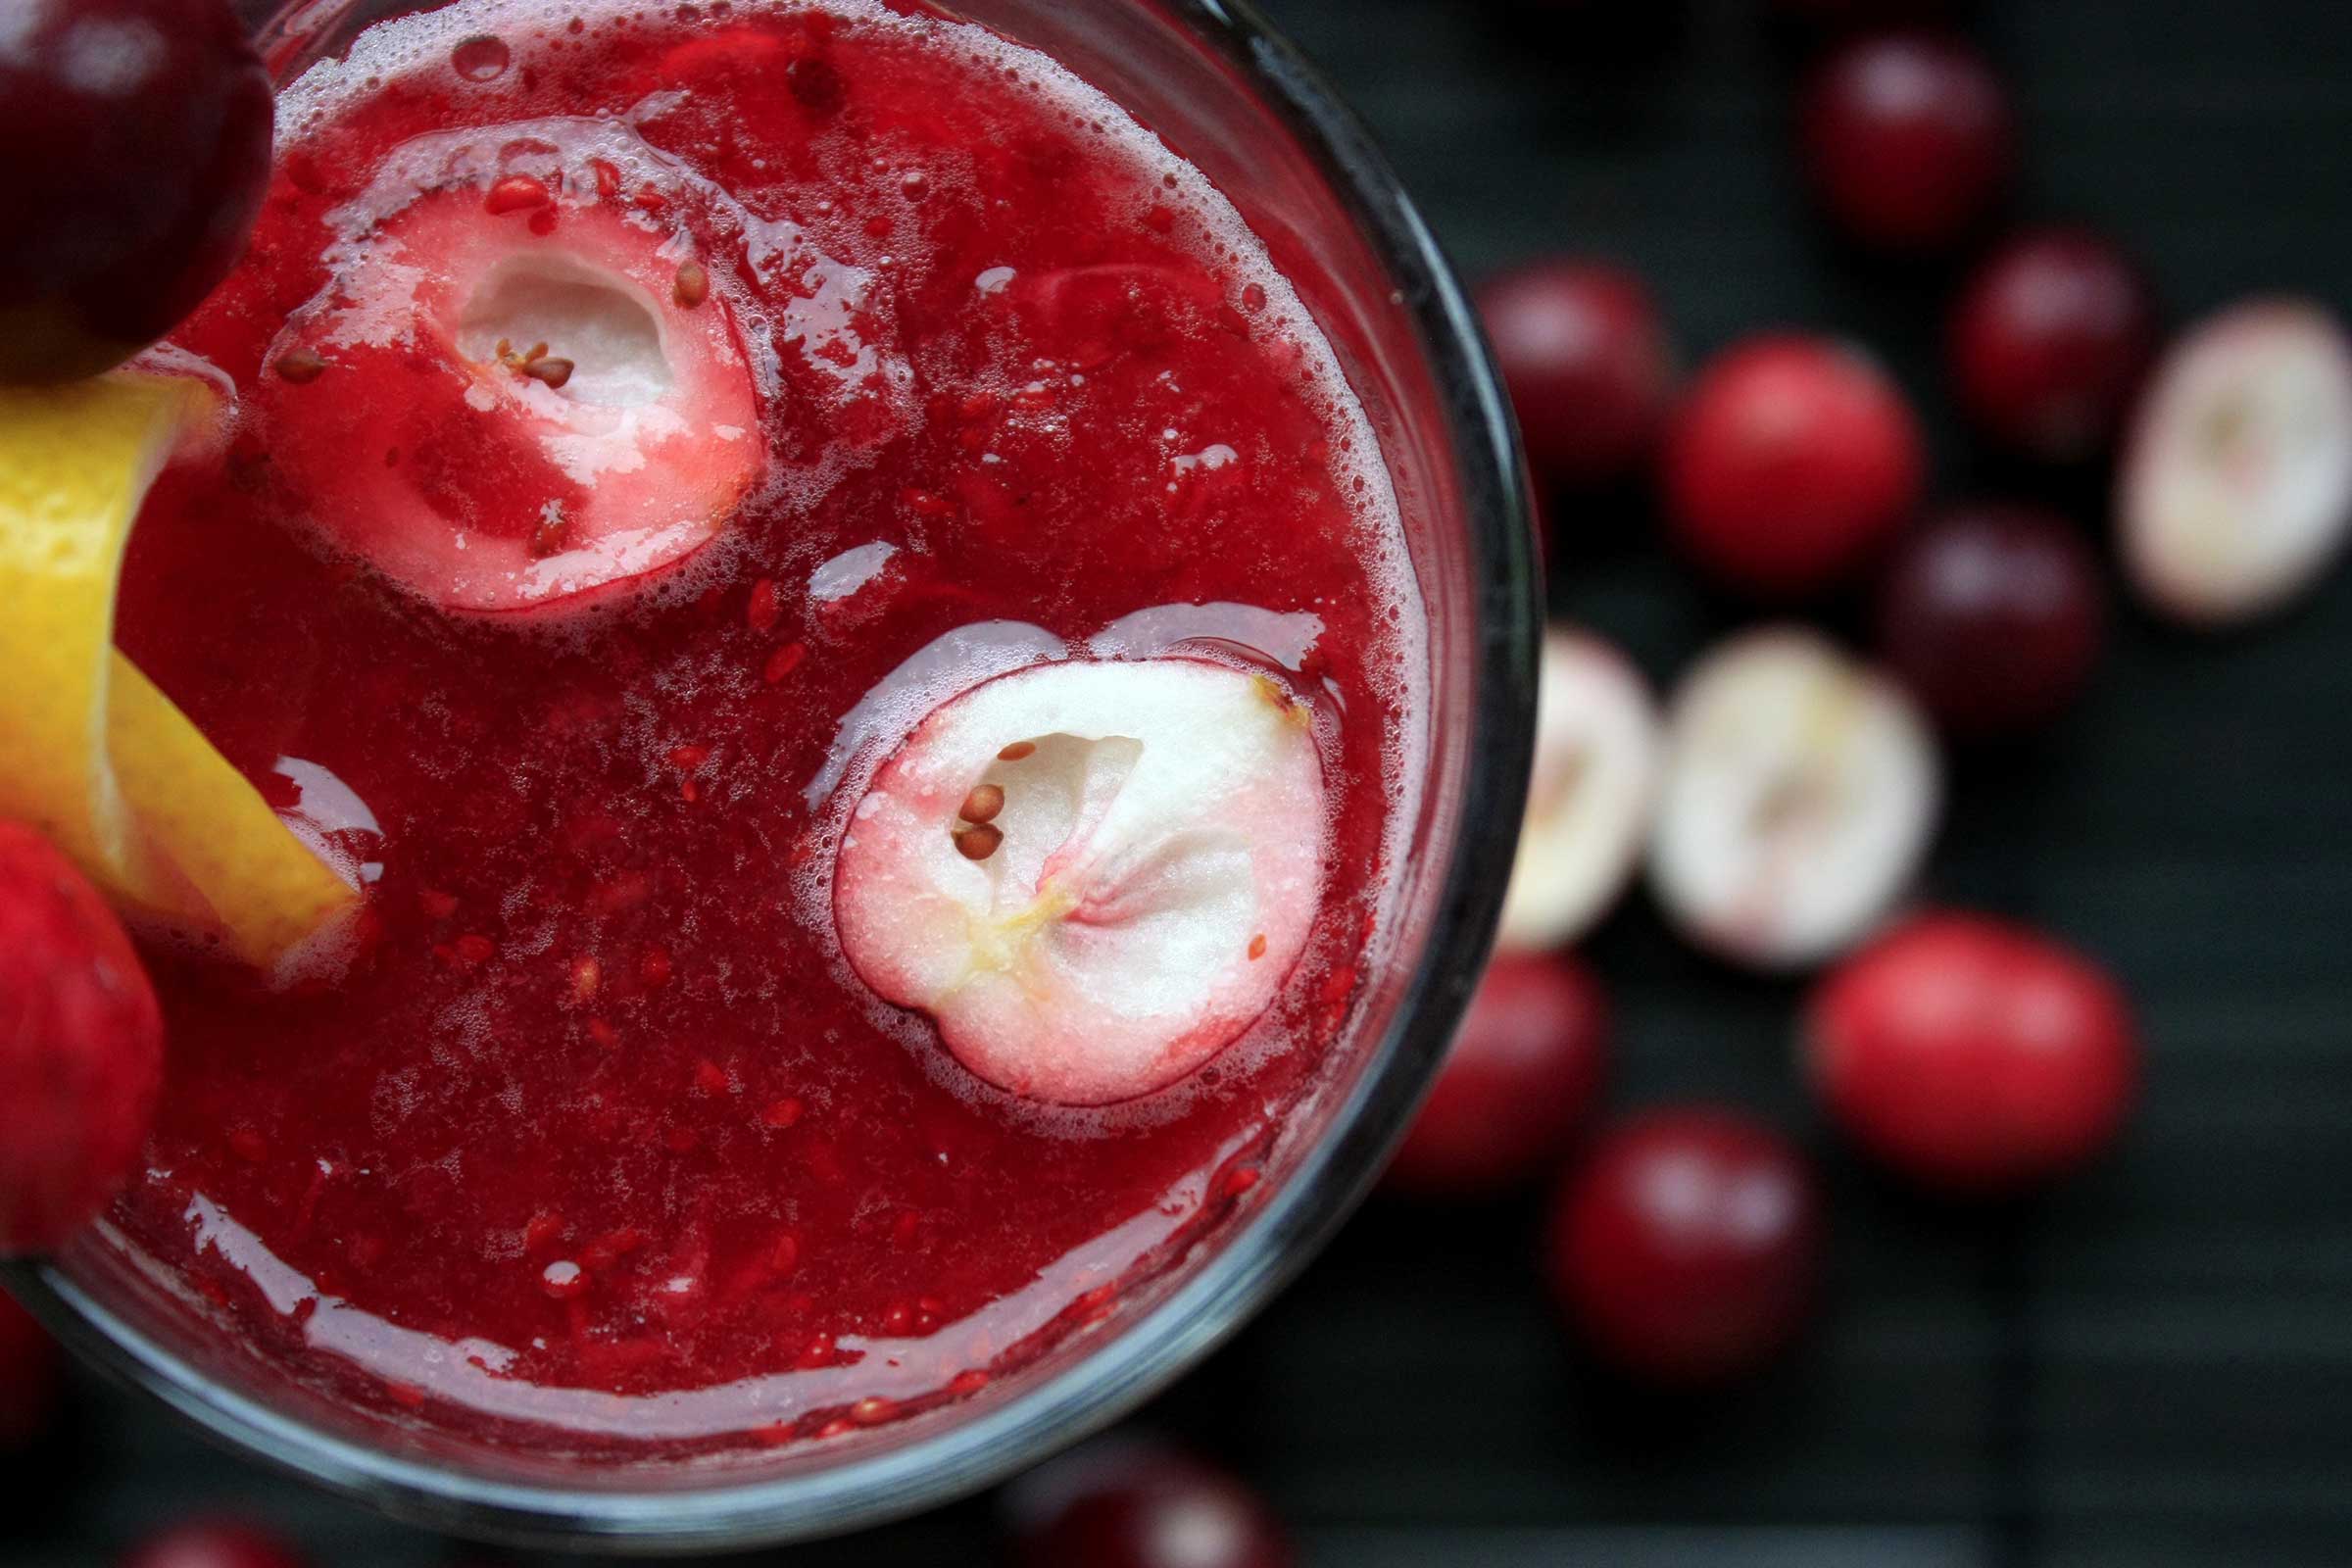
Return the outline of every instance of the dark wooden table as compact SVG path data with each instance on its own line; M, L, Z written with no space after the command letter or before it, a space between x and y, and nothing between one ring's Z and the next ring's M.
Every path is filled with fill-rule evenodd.
M1591 1563L1636 1568L2155 1568L2203 1562L2279 1568L2352 1562L2352 579L2248 637L2192 641L2122 613L2112 659L2080 720L2029 750L1965 762L1931 880L1936 894L2049 923L2109 959L2141 1001L2153 1055L2147 1102L2116 1159L2034 1209L1974 1218L1920 1207L1854 1167L1822 1136L1789 1069L1791 988L1742 981L1689 954L1637 898L1592 947L1623 1008L1618 1103L1717 1096L1764 1109L1820 1146L1835 1188L1835 1312L1802 1355L1742 1396L1688 1406L1628 1402L1581 1369L1556 1331L1532 1268L1535 1203L1443 1216L1379 1200L1273 1311L1145 1417L1241 1467L1297 1525L1314 1564L1348 1568ZM1942 491L1995 493L2012 480L1971 453L1949 421L1936 368L1939 307L1951 279L1858 266L1803 220L1784 137L1791 56L1754 24L1752 0L1698 0L1642 64L1556 37L1545 47L1478 0L1272 0L1277 14L1370 120L1466 271L1562 246L1626 260L1651 278L1691 357L1771 322L1850 332L1887 358L1933 421ZM2339 0L2007 0L1974 24L2018 84L2030 161L2021 212L2095 221L2143 257L2176 317L2255 289L2290 288L2352 307L2352 7ZM31 1568L102 1562L133 1534L199 1505L246 1508L299 1533L330 1566L396 1568L444 1560L448 1548L218 1454L143 1403L89 1386L73 1431L0 1522L0 1561ZM1635 509L1574 516L1556 602L1625 640L1661 681L1732 619L1659 560ZM789 1558L869 1568L986 1560L986 1501ZM1672 0L1587 0L1594 14L1672 11ZM2086 527L2104 521L2095 486L2072 498Z

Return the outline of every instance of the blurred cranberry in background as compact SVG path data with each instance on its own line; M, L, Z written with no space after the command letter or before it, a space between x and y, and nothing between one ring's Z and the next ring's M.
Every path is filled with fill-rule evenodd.
M2066 517L2023 505L1953 508L1904 536L1894 547L1881 580L1875 612L1880 654L1950 734L1970 739L2009 734L2046 723L2072 705L2097 662L2104 635L2104 592L2094 555Z
M1836 340L1783 332L1751 337L1727 349L1705 367L1672 420L1667 440L1664 484L1672 525L1685 552L1710 574L1733 586L1769 599L1803 597L1831 587L1868 563L1917 507L1926 466L1921 430L1900 390L1869 358Z
M1971 914L1934 913L1914 917L1851 957L1824 982L1809 1006L1804 1050L1811 1078L1836 1121L1883 1161L1929 1187L1963 1195L2003 1195L2045 1181L2089 1159L2112 1142L2138 1079L2139 1037L2127 1000L2106 973L2081 954L2018 925Z
M2005 196L2014 167L2012 113L2002 83L1983 54L1960 38L1934 32L1904 31L1861 37L1839 47L1817 68L1801 99L1801 135L1806 169L1819 202L1842 232L1863 245L1890 251L1928 252L1952 246L1979 227Z
M1651 448L1672 390L1675 363L1663 324L1643 283L1625 270L1596 262L1554 260L1532 264L1492 278L1477 293L1478 306L1513 403L1538 484L1592 486L1623 478L1642 463Z
M1389 1169L1389 1184L1398 1190L1431 1196L1469 1197L1497 1194L1541 1172L1561 1151L1594 1104L1604 1074L1610 1027L1606 995L1594 971L1573 956L1503 955L1495 959L1483 977L1438 1080Z
M0 1291L0 1452L24 1451L45 1433L58 1406L62 1384L59 1349L44 1329L11 1298Z
M154 1536L122 1558L118 1568L310 1568L308 1560L282 1540L257 1527L223 1520L190 1522Z
M1722 638L1684 672L1668 702L1657 807L1648 848L1648 882L1660 913L1686 940L1717 956L1763 972L1792 973L1844 952L1875 928L1911 884L1926 858L1944 810L1943 770L1930 720L1903 685L1806 625L1767 622Z
M1561 950L1580 938L1618 902L1638 862L1654 808L1658 775L1658 721L1649 685L1633 661L1612 643L1588 629L1554 623L1544 634L1539 677L1534 762L1496 940L1498 952L1542 953Z
M1966 415L1989 441L2017 455L2056 466L2098 457L2110 444L2149 363L2158 330L2153 296L2136 269L2108 241L2080 229L2046 229L2016 237L1986 259L1964 286L1950 319L1948 353L1955 394Z
M1803 1157L1783 1136L1739 1111L1680 1107L1646 1113L1607 1135L1563 1186L1551 1224L1550 1263L1554 1285L1568 1313L1603 1357L1636 1377L1671 1384L1709 1384L1752 1371L1788 1345L1801 1328L1816 1298L1823 1225L1818 1190Z
M2118 550L2127 579L2148 609L2186 625L2211 628L2246 622L2279 611L2322 581L2352 540L2352 338L2333 310L2314 300L2257 295L2200 319L2166 349L2134 413L2118 467L2115 516Z
M1192 1456L1159 1446L1113 1439L1049 1461L1008 1486L1004 1500L1019 1568L1290 1568L1296 1556L1279 1523L1260 1500L1234 1477Z

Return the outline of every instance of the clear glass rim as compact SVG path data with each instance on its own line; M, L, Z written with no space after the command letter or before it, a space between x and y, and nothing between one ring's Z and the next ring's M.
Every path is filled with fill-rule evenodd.
M506 1483L394 1454L321 1431L222 1386L101 1304L53 1265L0 1265L8 1287L88 1361L164 1401L213 1437L315 1483L413 1522L487 1541L621 1551L673 1552L742 1547L839 1533L918 1512L988 1486L1131 1410L1228 1338L1307 1262L1366 1193L1427 1086L1486 957L1514 848L1514 833L1457 832L1422 956L1384 1033L1325 1137L1209 1262L1123 1331L1003 1405L893 1449L790 1477L693 1490L605 1491ZM1160 0L1159 8L1215 52L1299 139L1398 292L1441 399L1468 528L1478 648L1459 820L1475 824L1516 823L1527 792L1541 608L1515 425L1469 303L1435 239L1359 121L1249 0Z

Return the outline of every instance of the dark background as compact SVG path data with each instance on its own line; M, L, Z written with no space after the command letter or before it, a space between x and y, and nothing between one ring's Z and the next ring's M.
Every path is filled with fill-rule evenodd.
M2112 963L2142 1005L2150 1054L2147 1102L2115 1157L2036 1206L1998 1215L1942 1213L1902 1198L1838 1152L1805 1103L1789 1065L1793 988L1743 981L1680 947L1638 894L1590 947L1621 1006L1615 1106L1717 1097L1762 1109L1819 1149L1834 1192L1833 1311L1801 1354L1742 1395L1689 1404L1628 1399L1582 1366L1555 1325L1533 1264L1539 1200L1460 1213L1377 1199L1297 1287L1234 1345L1147 1412L1143 1422L1232 1462L1293 1522L1315 1568L1603 1564L1635 1568L2154 1568L2197 1562L2289 1568L2352 1562L2352 582L2337 580L2279 623L2222 640L2184 638L2123 609L2103 676L2076 720L2028 749L1963 760L1929 891L2049 925ZM1690 361L1748 329L1784 322L1858 336L1890 362L1932 425L1942 495L1996 494L2019 486L1958 436L1939 386L1936 350L1949 274L1872 268L1843 255L1806 218L1785 136L1796 49L1757 22L1758 1L1590 0L1588 19L1636 19L1632 53L1478 0L1268 0L1275 14L1368 119L1467 274L1560 247L1629 262L1650 279ZM1983 6L1969 25L2012 75L2027 157L2018 214L2093 221L2144 260L2175 321L2246 292L2287 288L2352 306L2352 8L2342 0L2019 0ZM243 1510L291 1530L330 1568L409 1568L461 1554L213 1451L151 1406L84 1381L71 1427L0 1518L0 1564L101 1564L135 1535L198 1508ZM1654 551L1636 506L1565 508L1555 604L1622 639L1661 683L1737 615L1704 600ZM986 1561L994 1513L986 1500L786 1559L875 1568ZM2085 526L2104 533L2101 485L2068 498Z

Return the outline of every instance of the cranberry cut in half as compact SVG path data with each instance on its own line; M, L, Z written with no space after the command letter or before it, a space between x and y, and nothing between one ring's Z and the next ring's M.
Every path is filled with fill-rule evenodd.
M1967 416L1989 441L2019 456L2049 465L2077 464L2098 456L2111 442L2148 365L2155 344L2156 315L2152 294L2136 269L2108 241L2080 229L2034 231L2012 240L1984 262L1964 286L1950 318L1948 356L1955 395Z
M1189 658L1044 662L987 681L932 710L883 764L855 809L835 860L833 910L845 959L881 999L930 1016L947 1051L976 1077L1011 1095L1057 1105L1102 1105L1151 1095L1191 1075L1245 1034L1274 1004L1310 937L1324 886L1325 783L1308 711L1271 678Z
M0 821L0 1107L5 1107L6 1131L0 1138L0 1256L55 1250L95 1216L125 1178L145 1141L162 1085L162 1021L157 998L122 926L96 890L62 854L27 826Z
M117 1568L310 1568L308 1559L281 1539L258 1527L227 1520L203 1520L181 1525L150 1538L122 1558Z
M1610 1132L1564 1183L1549 1224L1551 1281L1571 1318L1604 1359L1637 1379L1681 1386L1713 1384L1753 1371L1795 1338L1815 1301L1823 1230L1820 1198L1805 1159L1783 1136L1740 1113L1726 1109L1681 1108L1649 1112Z
M1861 37L1838 49L1818 68L1804 94L1800 135L1809 177L1823 209L1845 235L1867 246L1888 251L1930 252L1953 245L1980 225L2004 196L2013 170L2013 118L2003 85L1983 54L1961 39L1934 32L1904 31Z
M1817 964L1862 940L1903 895L1926 858L1942 812L1942 770L1929 721L1902 687L1875 666L1855 661L1811 627L1785 623L1753 627L1722 640L1686 672L1668 705L1658 804L1649 844L1649 880L1661 911L1683 936L1720 957L1760 971L1786 972Z
M1638 861L1655 802L1658 778L1658 720L1649 685L1628 657L1604 638L1583 629L1555 623L1544 635L1539 681L1535 755L1528 799L1496 938L1498 951L1539 952L1562 948L1577 940L1617 903Z
M2119 466L2115 509L2119 553L2129 582L2152 611L2187 625L2208 628L2236 624L2278 611L2318 584L2352 537L2352 338L2331 310L2314 301L2275 297L2239 301L2197 323L2167 350L2138 405Z
M58 1405L62 1383L59 1352L54 1341L32 1317L5 1293L0 1293L0 1454L27 1450L46 1431Z
M1604 484L1626 477L1648 456L1670 400L1675 363L1664 326L1646 287L1630 271L1602 263L1555 258L1498 274L1478 291L1477 303L1514 407L1531 465L1541 482L1579 487Z
M1927 463L1918 422L1899 389L1872 361L1853 349L1827 339L1786 332L1756 336L1727 349L1706 367L1676 415L1667 441L1664 488L1673 530L1686 555L1726 585L1768 599L1794 599L1827 590L1865 564L1916 508Z
M1234 1477L1196 1458L1160 1446L1112 1441L1050 1461L1008 1487L1004 1500L1018 1568L1289 1568L1297 1559L1284 1530L1264 1504Z
M2097 662L2104 635L2104 594L2096 561L2078 530L2065 517L2032 507L1984 506L1950 510L1899 540L1886 564L1875 607L1881 655L1948 732L1967 739L2015 733L2047 723L2074 704Z
M686 211L689 185L649 177L638 193L666 203L660 220L628 202L612 170L640 167L646 150L628 127L601 121L584 129L527 122L411 142L341 216L334 275L278 329L248 406L251 425L282 482L323 540L444 612L467 613L570 612L655 584L721 534L769 466L746 324Z
M2073 950L2022 926L1972 914L1941 912L1916 916L1854 956L1826 980L1809 1004L1804 1051L1811 1079L1836 1122L1879 1159L1924 1185L1956 1195L2003 1195L2044 1182L2088 1160L2113 1141L2138 1077L2139 1035L2126 998L2102 968Z
M102 372L170 331L202 301L240 256L267 185L271 143L272 98L269 76L225 0L10 0L0 29L0 133L15 153L0 188L0 383L49 383Z
M1506 1190L1541 1172L1562 1150L1594 1105L1604 1075L1610 1024L1607 997L1596 974L1571 955L1497 956L1481 981L1440 1075L1389 1168L1388 1183L1396 1190L1426 1196L1478 1197Z

